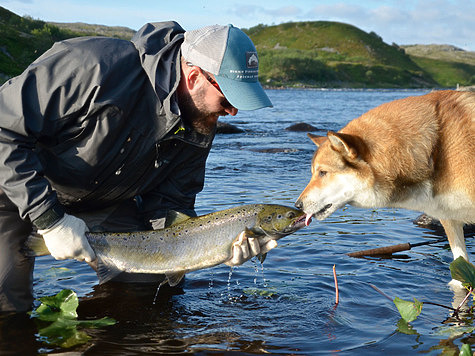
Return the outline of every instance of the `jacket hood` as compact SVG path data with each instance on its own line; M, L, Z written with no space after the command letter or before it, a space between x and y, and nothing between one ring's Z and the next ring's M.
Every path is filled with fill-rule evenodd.
M175 126L179 120L179 110L175 93L178 86L181 73L181 67L180 60L181 52L180 48L184 38L184 34L185 30L177 23L173 21L164 22L148 23L138 30L131 41L139 52L141 63L150 81L154 87L158 98L162 105L161 109L168 119L166 132Z

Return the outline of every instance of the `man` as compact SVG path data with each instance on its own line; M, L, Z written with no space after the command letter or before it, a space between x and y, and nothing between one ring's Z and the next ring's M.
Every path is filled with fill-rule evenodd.
M33 260L21 254L21 246L34 229L41 233L49 250L56 259L74 258L79 261L93 262L95 256L85 237L86 230L133 231L162 227L168 210L175 210L194 215L195 196L203 189L205 163L213 140L218 116L237 114L238 109L249 110L273 106L258 81L258 63L256 50L251 40L240 30L232 26L211 26L186 33L176 22L145 24L130 41L97 37L71 39L57 43L33 63L19 76L10 80L0 88L0 311L25 311L31 307ZM233 250L233 257L227 264L238 265L255 255L272 249L276 244L264 246L242 233ZM128 275L123 280L134 280L139 277Z

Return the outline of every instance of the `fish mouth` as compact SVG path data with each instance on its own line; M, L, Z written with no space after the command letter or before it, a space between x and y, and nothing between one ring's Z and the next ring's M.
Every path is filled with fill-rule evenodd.
M309 218L307 214L303 213L305 214L301 215L297 220L296 219L292 225L292 228L297 229L303 228L304 226L308 226L311 221L311 217Z
M295 219L295 220L282 230L279 231L275 230L270 234L265 234L269 237L276 240L286 236L295 232L306 226L307 214L303 213L302 214L302 215Z

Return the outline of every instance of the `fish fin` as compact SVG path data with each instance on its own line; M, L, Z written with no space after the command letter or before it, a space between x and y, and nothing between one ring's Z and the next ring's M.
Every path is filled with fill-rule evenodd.
M99 280L99 284L101 284L105 283L109 281L118 275L123 272L114 265L98 257L97 258L97 263L96 268L97 266L96 272ZM94 268L93 266L90 267Z
M36 256L42 256L50 254L50 253L45 243L43 237L39 234L35 233L31 233L28 237L22 249L23 253L27 256L33 257Z
M183 278L185 276L185 272L175 272L177 273L166 274L166 280L168 280L168 284L172 287L177 285Z
M181 212L180 212L172 210L169 210L166 217L165 222L165 227L169 227L187 220L191 217Z
M258 260L259 260L261 264L263 264L267 256L267 253L263 253L265 254L260 254L256 256Z
M254 238L259 236L252 230L246 227L245 226L245 230L244 230L246 237L249 237Z

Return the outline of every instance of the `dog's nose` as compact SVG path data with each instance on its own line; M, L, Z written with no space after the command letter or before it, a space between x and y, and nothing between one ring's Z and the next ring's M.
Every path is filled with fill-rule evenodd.
M299 200L298 199L295 203L295 207L301 210L302 210L303 206L303 203Z

